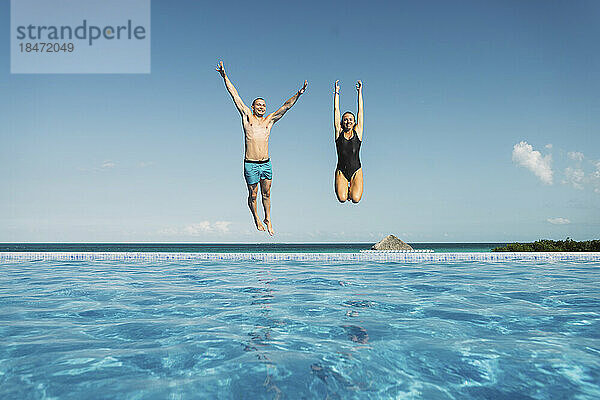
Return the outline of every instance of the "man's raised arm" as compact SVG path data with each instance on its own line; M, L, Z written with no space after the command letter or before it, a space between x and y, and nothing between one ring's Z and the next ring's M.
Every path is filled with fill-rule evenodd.
M241 116L252 114L250 110L243 102L236 89L229 79L226 73L225 74L224 66L222 61L220 61L215 70L220 73L224 80L227 90L233 99L234 103Z
M301 89L293 96L284 103L279 109L268 116L272 121L274 123L281 119L286 112L294 105L300 96L305 92L308 82L305 80L303 85Z

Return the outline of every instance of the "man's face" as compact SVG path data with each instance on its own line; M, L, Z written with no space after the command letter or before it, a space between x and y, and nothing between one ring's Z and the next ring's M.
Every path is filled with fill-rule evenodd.
M260 117L264 116L264 115L266 111L266 103L265 101L261 99L257 99L253 104L252 108L253 110L254 115Z

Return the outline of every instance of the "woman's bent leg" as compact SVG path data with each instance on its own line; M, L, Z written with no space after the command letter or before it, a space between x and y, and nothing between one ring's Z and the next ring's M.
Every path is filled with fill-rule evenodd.
M336 169L335 172L334 182L335 188L335 192L338 200L342 203L347 201L349 193L348 185L348 181L340 170Z
M351 179L350 186L349 194L350 198L353 203L357 203L361 200L363 192L363 176L362 167L356 171Z

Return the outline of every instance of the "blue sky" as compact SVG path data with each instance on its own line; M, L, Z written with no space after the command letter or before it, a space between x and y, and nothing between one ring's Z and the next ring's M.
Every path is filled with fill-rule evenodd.
M152 74L143 75L24 75L10 74L9 1L0 2L3 39L0 44L0 167L4 174L0 196L0 241L94 241L301 242L376 241L390 232L409 242L446 241L506 241L574 238L580 240L598 238L600 227L600 56L598 49L600 3L593 1L563 1L285 2L213 2L152 0ZM273 239L254 230L246 202L246 189L242 173L243 139L239 117L214 67L221 58L246 104L259 95L266 99L268 111L274 111L308 79L308 90L271 132L270 155L273 161L272 216L276 235ZM359 205L338 204L333 191L333 173L336 161L332 129L332 84L338 78L341 85L341 109L356 110L356 79L364 81L365 127L361 156L365 180L365 193Z

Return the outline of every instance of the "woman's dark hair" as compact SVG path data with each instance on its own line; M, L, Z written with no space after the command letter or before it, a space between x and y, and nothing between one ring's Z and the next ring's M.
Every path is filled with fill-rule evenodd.
M351 111L347 111L343 114L342 115L341 119L343 119L343 117L347 114L351 114L356 122L356 118L354 114L355 113L349 112Z

